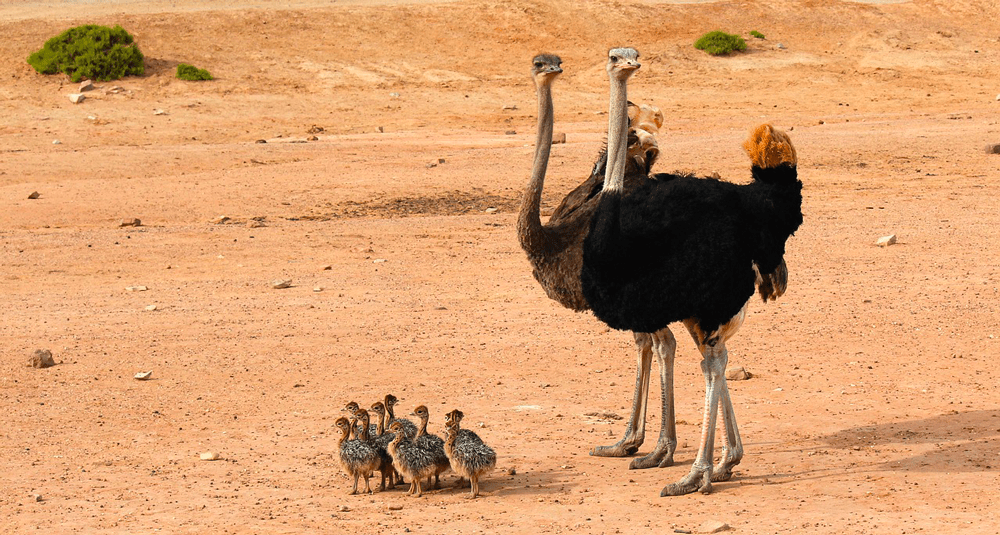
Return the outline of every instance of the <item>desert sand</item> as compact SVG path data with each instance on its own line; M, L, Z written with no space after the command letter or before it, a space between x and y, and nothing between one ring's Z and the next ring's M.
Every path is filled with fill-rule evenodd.
M990 1L455 1L128 1L13 2L0 6L0 253L3 282L0 331L0 533L694 533L708 520L724 522L733 533L996 533L1000 480L1000 267L1000 203L993 193L1000 159L983 148L1000 140L1000 22ZM741 140L762 121L789 131L798 149L806 222L788 244L789 290L777 303L752 302L743 330L729 343L730 367L744 366L754 377L729 383L747 454L731 479L707 495L660 498L660 488L686 474L697 450L704 390L697 349L679 325L676 380L679 447L672 467L630 472L627 460L590 457L589 449L621 437L632 396L636 360L630 334L609 330L591 315L572 313L546 298L517 243L513 221L534 153L535 95L528 71L535 52L561 54L565 72L555 84L556 130L568 139L553 149L543 206L550 209L588 174L607 127L606 50L619 44L637 47L644 65L630 83L630 98L664 110L657 170L717 173L735 182L750 180ZM434 433L453 407L499 452L498 466L473 502L448 474L442 488L415 499L398 490L354 497L337 463L334 421L348 400L369 404L392 391L406 412L426 403ZM79 105L66 98L77 89L64 75L40 76L24 60L50 36L82 23L120 24L134 35L146 58L147 74L98 84ZM716 28L748 37L747 52L717 59L691 47L698 35ZM210 70L217 80L193 84L173 77L180 61ZM25 366L33 349L50 349L58 365L45 370ZM652 402L643 454L659 433L659 409ZM892 233L898 243L878 248L875 240ZM292 279L291 288L272 289L275 279Z

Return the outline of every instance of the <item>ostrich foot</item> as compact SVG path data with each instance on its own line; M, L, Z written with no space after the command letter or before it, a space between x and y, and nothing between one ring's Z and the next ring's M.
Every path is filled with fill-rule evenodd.
M658 447L645 456L633 459L629 465L629 469L644 469L656 467L662 468L672 466L674 462L673 459L674 447L668 446L663 448Z
M741 456L731 455L727 450L723 455L719 463L714 467L711 479L712 482L720 482L729 481L733 475L733 470L741 461Z
M633 455L637 452L643 441L643 437L632 435L627 432L625 436L615 444L607 446L598 446L589 452L591 456L606 457L624 457Z
M688 494L698 491L704 494L708 494L712 492L712 467L704 468L693 467L688 475L677 482L664 487L661 492L661 496L676 496Z
M471 487L471 483L467 480L465 478L459 477L454 486L454 487L458 489Z

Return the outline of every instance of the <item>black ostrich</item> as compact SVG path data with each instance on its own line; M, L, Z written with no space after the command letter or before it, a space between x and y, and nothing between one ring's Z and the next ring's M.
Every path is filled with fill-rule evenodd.
M744 146L753 159L753 182L743 185L687 176L656 174L653 180L626 180L626 155L625 151L627 80L639 68L638 53L629 47L610 50L608 66L612 98L609 122L607 177L585 241L581 277L584 295L594 314L611 327L643 333L655 333L674 321L683 321L703 354L701 366L707 383L701 444L690 473L676 483L664 487L661 496L711 491L711 482L730 478L743 453L725 377L728 354L724 343L738 330L745 316L745 306L759 283L762 296L783 287L785 242L801 223L801 183L797 178L795 153L787 136L766 124L758 128ZM715 424L721 404L726 441L719 467L712 467Z

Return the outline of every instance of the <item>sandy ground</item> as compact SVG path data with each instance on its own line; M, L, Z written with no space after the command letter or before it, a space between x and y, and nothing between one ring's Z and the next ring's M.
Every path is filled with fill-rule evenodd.
M992 193L1000 158L982 149L1000 141L1000 27L991 2L795 2L529 1L136 1L124 2L4 2L0 14L0 239L3 285L0 332L0 533L670 533L719 519L737 533L995 533L1000 456L998 239L1000 204ZM514 215L531 166L535 107L528 62L540 50L561 54L566 72L555 85L556 127L569 141L554 148L544 202L549 208L587 174L607 127L606 49L620 43L638 47L645 63L630 85L631 98L657 105L666 113L658 170L689 170L747 180L747 162L738 145L752 126L767 120L792 132L805 185L805 223L788 245L789 292L775 304L752 303L747 321L730 346L730 366L745 366L755 377L730 384L747 452L734 478L711 494L661 499L659 489L687 473L697 449L703 389L698 353L679 329L677 395L680 447L673 467L630 472L627 459L590 458L589 449L620 437L624 422L587 413L628 414L635 367L631 337L550 302L535 282L515 236ZM440 432L443 412L458 407L500 455L477 501L447 485L416 500L396 491L353 497L336 461L334 422L345 401L372 402L391 391L407 412L419 403L431 407L431 430ZM63 76L39 76L23 60L53 34L81 23L120 24L134 34L147 58L147 75L99 84L79 106L66 99L75 87ZM690 47L697 35L712 29L766 34L738 56L714 59ZM179 61L208 68L218 80L187 84L172 77ZM43 371L25 366L30 351L50 348L59 364ZM645 453L658 433L659 410L650 410ZM896 246L874 247L877 237L898 234ZM119 228L120 219L136 217L144 226ZM278 278L292 278L291 289L271 289ZM199 461L210 450L223 459Z

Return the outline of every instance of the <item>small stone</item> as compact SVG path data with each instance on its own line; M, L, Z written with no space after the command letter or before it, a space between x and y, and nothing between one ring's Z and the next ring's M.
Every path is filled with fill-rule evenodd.
M318 141L319 139L317 136L313 135L309 137L308 136L307 141Z
M157 310L157 306L155 305L149 305L145 307L146 312L147 311L153 311Z
M996 100L999 101L1000 101L1000 94L999 94L996 96Z
M85 95L78 93L74 93L76 94L69 94L68 97L71 102L75 104L79 104L85 100Z
M136 292L136 291L140 292L149 290L146 286L139 285L141 286L131 286L124 288L128 291Z
M28 195L28 199L38 199L40 195L39 192L35 191L34 191Z
M895 234L881 237L877 240L876 245L883 247L887 247L896 243L897 243L897 238Z
M438 164L442 164L446 163L446 160L443 158L438 158L437 162Z
M93 90L94 88L93 82L90 80L85 80L80 83L78 90L81 93L87 91Z
M53 145L57 145L61 144L61 141L57 139L55 140L53 140L52 143Z
M378 258L373 260L373 263L384 263L388 260L382 258Z
M985 152L988 154L1000 154L1000 143L996 144L990 144L985 147Z
M151 371L147 371L149 372L141 372L134 374L134 379L142 381L149 380L153 372Z
M502 110L506 111L507 110L517 110L518 108L516 104L510 104L508 105L504 105L502 108Z
M787 48L784 44L779 42L778 44L777 42L776 48L781 49L785 49Z
M246 224L250 228L257 228L264 227L266 226L264 222L256 220L251 220Z
M389 511L399 511L403 509L403 506L401 505L389 505L388 508Z
M485 213L495 213L499 210L498 209L494 207L490 207L485 210Z
M716 520L708 520L700 525L696 531L696 533L709 534L725 531L730 529L729 525L723 522Z
M265 144L268 142L264 139L259 139L254 142L257 144Z
M753 376L748 372L746 371L744 367L737 367L726 371L726 379L732 381L738 381L750 379Z
M227 216L221 215L212 219L210 222L214 224L223 224L229 221L230 221L231 218Z
M506 132L505 130L505 135L515 135L518 133L514 130L507 130Z
M41 502L43 501L43 497L39 494L34 494L30 497L36 502Z
M154 109L153 114L158 116L161 115L167 115L167 113L165 110L159 109Z
M50 351L46 349L39 349L34 351L29 359L28 365L34 368L47 368L55 365L55 362Z
M323 265L322 267L321 265L321 270L332 270L332 265Z
M508 473L509 473L509 475L513 476L517 474L517 472L515 468L511 468Z
M348 506L344 505L340 505L338 509L338 512L350 512L351 510Z
M425 165L428 168L433 168L437 166L438 164L435 162L431 162Z
M119 223L119 227L136 227L141 226L141 220L137 218L131 218L127 219L122 219Z
M314 287L313 290L313 292L319 293L323 291L323 288L321 287Z
M214 452L206 452L200 454L200 459L204 461L212 461L219 460L220 458L219 454Z
M391 98L398 98L400 97L400 93L397 92L393 92L389 94Z
M288 288L292 286L292 279L278 279L273 281L272 282L272 289L284 289Z
M566 142L566 134L564 133L557 133L553 135L552 140L552 144L565 144Z

